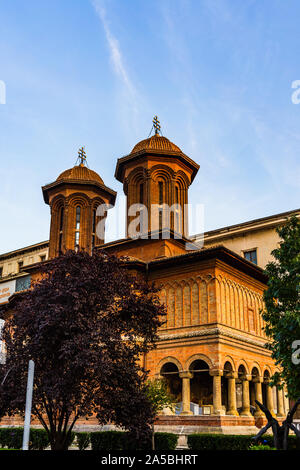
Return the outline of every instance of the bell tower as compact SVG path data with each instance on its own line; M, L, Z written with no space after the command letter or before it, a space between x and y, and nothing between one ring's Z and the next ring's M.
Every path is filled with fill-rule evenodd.
M160 124L156 115L153 122L154 135L136 144L129 155L118 159L115 174L116 179L123 183L123 188L127 198L127 237L131 237L131 228L134 223L140 204L140 225L139 230L140 234L156 233L157 238L163 237L164 230L186 237L188 236L188 215L187 211L188 197L188 189L199 169L199 165L182 152L181 149L161 134Z
M54 182L42 187L43 194L45 203L50 205L51 215L49 250L49 257L52 258L57 256L67 250L76 250L80 249L92 253L93 248L104 244L104 227L107 207L115 204L116 192L106 186L100 176L95 172L88 168L85 150L83 147L79 150L77 160L75 166L61 173Z

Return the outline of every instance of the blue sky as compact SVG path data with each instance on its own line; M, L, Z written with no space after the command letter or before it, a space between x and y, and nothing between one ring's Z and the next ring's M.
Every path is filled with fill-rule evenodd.
M74 165L78 148L85 144L89 166L100 174L107 185L122 194L122 186L114 178L116 159L130 152L135 143L148 136L153 116L158 115L162 125L162 132L200 165L200 170L190 189L190 203L204 203L206 230L298 208L300 197L300 106L292 103L292 82L300 78L299 52L300 48L300 2L295 0L54 0L0 0L1 21L0 36L0 79L6 84L6 104L0 104L0 208L1 212L0 253L49 239L49 208L42 200L41 186L54 180L61 171Z

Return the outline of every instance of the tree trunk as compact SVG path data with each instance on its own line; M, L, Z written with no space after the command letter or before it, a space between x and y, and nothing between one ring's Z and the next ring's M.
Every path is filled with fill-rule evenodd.
M51 437L50 442L51 450L58 451L64 451L68 450L68 440L67 436L62 434L63 433L55 433L55 435Z
M152 431L152 450L155 450L155 438L154 429L154 425L153 423L151 427Z
M274 440L274 445L277 450L288 450L288 438L290 429L294 431L297 437L300 438L300 433L297 429L293 424L293 417L297 409L297 407L300 403L300 397L288 414L281 426L278 422L272 415L269 409L261 403L259 401L255 400L260 409L264 412L268 420L268 424L263 428L260 431L254 439L257 440L271 427L273 432Z

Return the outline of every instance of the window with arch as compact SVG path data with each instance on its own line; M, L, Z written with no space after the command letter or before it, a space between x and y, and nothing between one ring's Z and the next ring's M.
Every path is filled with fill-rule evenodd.
M75 248L77 248L79 247L80 235L80 230L81 212L81 207L79 206L76 207L75 225Z
M159 211L159 230L162 230L163 226L163 210L164 194L164 185L163 181L159 181L158 184L158 193Z
M95 246L96 236L96 210L94 207L92 215L92 251Z
M145 184L141 183L139 185L139 202L140 204L144 204L144 185Z
M63 232L64 214L64 209L63 205L60 209L59 214L59 242L58 251L60 255L62 252L62 246Z
M163 181L159 181L158 183L159 193L159 205L162 205L164 201L164 186Z
M182 232L181 221L181 214L180 195L180 190L178 186L175 186L175 212L174 216L175 216L174 226L175 232L181 233Z

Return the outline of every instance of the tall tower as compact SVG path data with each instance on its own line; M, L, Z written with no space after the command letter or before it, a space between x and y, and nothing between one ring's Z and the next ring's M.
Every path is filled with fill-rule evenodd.
M187 212L188 194L188 189L199 169L199 165L182 152L181 149L161 134L159 122L156 115L153 121L154 135L136 144L129 155L118 159L115 174L116 179L123 183L123 188L127 198L127 236L130 236L130 227L136 216L136 205L143 204L146 208L146 220L141 218L144 222L140 230L141 234L150 231L157 232L159 236L166 229L186 237L188 236L188 216Z
M94 247L104 244L104 230L102 231L103 235L99 238L100 231L95 230L100 219L107 217L104 210L101 215L97 210L99 205L108 205L113 206L115 202L116 192L104 185L102 178L95 172L87 167L85 150L81 148L78 153L76 165L60 174L54 182L42 187L43 194L45 203L50 205L51 213L51 219L49 249L49 257L52 258L67 250L81 249L91 253ZM104 227L105 220L101 223Z

